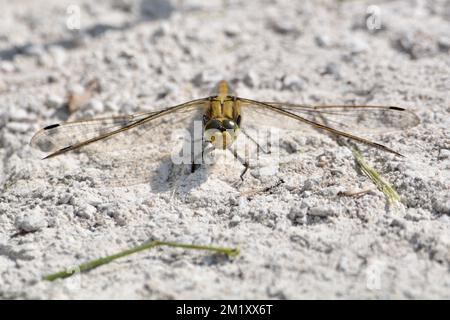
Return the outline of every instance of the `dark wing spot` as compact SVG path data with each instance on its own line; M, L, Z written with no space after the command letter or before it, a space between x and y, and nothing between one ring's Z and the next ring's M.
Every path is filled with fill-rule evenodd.
M393 106L389 107L389 109L394 110L401 111L405 111L405 109L398 107Z
M61 125L59 124L52 124L54 125L50 125L44 128L44 130L47 130L55 128Z

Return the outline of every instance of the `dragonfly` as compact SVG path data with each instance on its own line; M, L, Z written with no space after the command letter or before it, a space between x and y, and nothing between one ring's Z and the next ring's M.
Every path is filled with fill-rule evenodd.
M49 125L38 131L32 138L30 143L32 147L46 153L44 159L49 159L73 151L91 148L96 152L101 152L105 146L115 149L115 142L133 135L129 143L140 149L139 137L149 133L152 128L161 127L170 131L177 127L177 122L170 122L169 118L184 119L191 114L200 113L202 117L202 142L201 157L207 149L229 150L244 166L240 176L242 180L249 167L249 159L239 155L233 147L241 132L248 136L243 123L259 127L274 125L282 129L301 129L303 124L335 136L340 137L402 157L399 152L389 147L356 134L353 132L386 132L392 130L404 130L415 126L420 122L418 117L412 112L400 107L392 106L357 105L317 105L297 104L286 102L266 102L240 97L232 93L230 86L226 81L220 81L216 87L216 94L154 111L121 116L107 117L81 120ZM194 156L192 158L192 171L195 171ZM152 142L152 135L148 139Z

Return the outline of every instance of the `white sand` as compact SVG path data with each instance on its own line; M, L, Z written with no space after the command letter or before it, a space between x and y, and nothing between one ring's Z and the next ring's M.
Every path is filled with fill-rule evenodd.
M450 53L450 2L445 0L413 1L171 1L105 1L95 5L90 1L79 1L81 12L81 34L77 41L66 27L67 6L77 1L0 1L0 21L0 213L0 298L443 298L450 298ZM265 176L255 167L242 185L236 185L241 167L219 165L190 174L172 165L167 157L146 159L166 148L164 134L153 135L141 154L129 154L124 164L142 173L153 166L159 169L156 177L146 183L114 188L98 182L109 179L114 172L108 164L94 166L92 157L79 152L44 161L27 144L38 128L70 118L62 104L68 91L96 77L100 80L101 91L69 119L150 110L208 95L210 86L224 77L234 83L240 96L259 99L311 103L364 103L401 106L413 110L421 119L421 125L405 132L372 137L406 155L406 159L362 147L365 158L395 186L403 202L389 208L384 196L356 167L351 152L326 135L307 131L281 137L282 165L276 176ZM242 248L235 261L203 252L164 248L137 254L76 277L51 283L39 280L43 275L136 245L150 239ZM366 29L367 6L375 4L379 7L382 29L374 33ZM249 199L239 193L273 185L280 178L286 183ZM359 198L338 197L338 191L373 190Z

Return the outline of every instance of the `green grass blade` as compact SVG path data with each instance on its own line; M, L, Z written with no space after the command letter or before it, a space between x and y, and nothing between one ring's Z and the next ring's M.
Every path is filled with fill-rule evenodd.
M389 204L393 204L401 199L400 196L392 186L382 178L381 174L379 173L366 162L364 158L358 150L352 148L352 152L361 170L377 187L387 198Z
M117 253L81 264L75 268L73 268L44 276L42 280L53 281L62 278L66 278L80 272L85 272L123 257L145 250L160 246L167 246L187 249L211 251L225 254L230 257L236 257L239 253L239 248L234 248L218 247L189 244L185 244L172 242L167 242L155 240Z

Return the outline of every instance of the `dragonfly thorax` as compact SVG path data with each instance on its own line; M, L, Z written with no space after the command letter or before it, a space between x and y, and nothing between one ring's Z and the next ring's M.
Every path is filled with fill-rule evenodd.
M227 97L223 97L219 96L211 98L209 106L205 112L203 121L204 125L205 140L213 144L215 148L226 149L236 140L238 134L241 117L240 107L237 100L233 97L225 96Z

